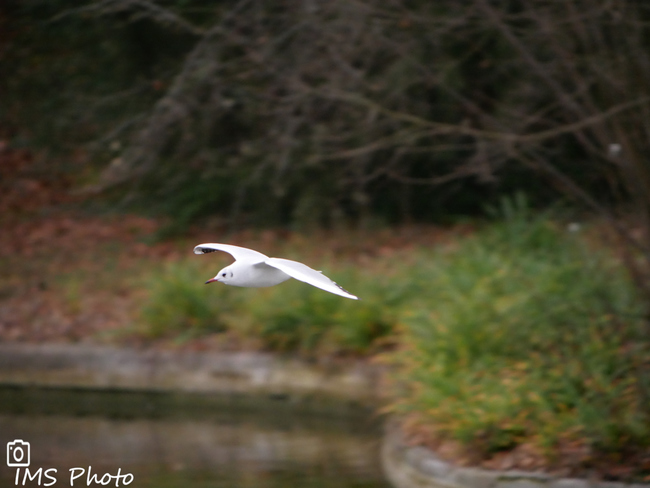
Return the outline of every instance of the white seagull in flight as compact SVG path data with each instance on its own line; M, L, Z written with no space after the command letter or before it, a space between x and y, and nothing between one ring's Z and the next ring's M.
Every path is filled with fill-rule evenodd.
M299 280L326 291L348 298L358 300L357 296L351 294L321 273L299 262L280 258L271 258L257 251L233 245L214 243L199 244L194 249L194 254L204 254L217 251L223 251L229 253L235 258L235 262L224 268L213 278L207 281L206 284L217 281L227 285L243 287L267 287L276 285L292 278Z

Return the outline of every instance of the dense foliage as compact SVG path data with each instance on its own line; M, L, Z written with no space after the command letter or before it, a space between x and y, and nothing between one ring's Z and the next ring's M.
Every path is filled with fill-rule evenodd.
M529 452L545 453L555 464L574 463L588 471L590 465L605 464L625 452L632 459L649 450L650 422L647 369L650 346L644 308L630 281L611 258L585 245L579 237L561 231L542 218L531 219L519 214L467 240L453 250L438 253L427 268L429 280L427 292L412 312L404 315L400 349L393 358L400 367L395 376L402 394L392 407L398 412L415 414L416 423L427 425L435 440L455 439L484 457L526 445ZM638 461L638 476L644 472L643 462Z

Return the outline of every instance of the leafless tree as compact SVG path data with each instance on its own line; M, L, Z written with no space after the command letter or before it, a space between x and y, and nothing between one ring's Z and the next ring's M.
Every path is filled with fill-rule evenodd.
M514 168L527 168L545 176L558 188L609 220L630 250L630 262L650 261L650 176L647 156L650 137L650 59L648 55L650 5L629 0L533 0L529 1L483 0L422 2L362 0L344 1L289 0L281 2L241 0L218 14L210 25L194 25L175 10L149 0L101 0L83 7L83 13L106 16L125 11L133 19L145 18L196 37L196 43L165 93L137 125L123 156L105 170L103 185L139 179L169 166L191 168L195 177L225 182L232 217L239 214L253 196L262 192L271 200L294 195L293 216L340 213L342 201L364 215L375 193L391 188L404 195L404 214L409 214L408 192L412 186L437 187L459 181L494 182ZM615 212L625 201L643 232L631 231ZM159 191L172 191L182 179L179 171L168 171ZM640 267L634 267L639 286L650 294L650 285Z

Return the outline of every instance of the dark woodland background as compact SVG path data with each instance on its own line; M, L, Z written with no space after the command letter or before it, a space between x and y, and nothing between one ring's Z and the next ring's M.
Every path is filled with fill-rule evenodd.
M202 0L102 0L93 2L24 0L4 2L0 8L1 132L4 146L29 149L38 156L34 171L66 176L86 192L102 196L100 206L138 209L169 216L179 226L209 218L241 225L328 226L343 223L426 221L443 222L465 215L476 215L503 195L523 190L535 205L546 205L564 198L615 220L620 209L647 223L650 182L648 159L650 139L650 4L620 0L517 1L505 0L376 1L372 0L319 2L312 0L214 2Z

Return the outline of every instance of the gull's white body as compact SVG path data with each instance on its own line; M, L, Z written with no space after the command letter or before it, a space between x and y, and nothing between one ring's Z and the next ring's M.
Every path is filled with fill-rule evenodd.
M266 287L273 286L293 278L334 294L353 299L358 299L321 273L299 262L278 258L272 258L253 250L233 245L213 243L199 244L194 249L194 254L204 254L216 251L223 251L232 255L235 259L234 263L224 268L213 278L205 283L216 281L232 286L249 287Z

